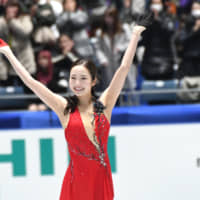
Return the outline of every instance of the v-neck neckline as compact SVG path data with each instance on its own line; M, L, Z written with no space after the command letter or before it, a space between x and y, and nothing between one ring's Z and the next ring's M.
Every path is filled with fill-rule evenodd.
M84 124L81 114L77 105L77 112L78 112L82 127L83 127L84 133L87 138L92 145L93 145L95 149L99 152L100 148L100 145L98 141L97 140L98 146L98 148L95 144L94 141L93 141L90 139L85 127ZM96 131L95 132L96 126L95 113L94 115L94 125L93 134L95 134L95 138L97 138Z

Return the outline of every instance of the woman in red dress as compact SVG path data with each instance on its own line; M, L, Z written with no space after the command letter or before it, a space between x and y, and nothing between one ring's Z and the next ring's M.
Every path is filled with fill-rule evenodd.
M111 82L107 89L102 93L98 99L95 97L93 88L96 83L96 67L89 61L83 60L79 60L73 64L70 73L69 84L74 96L65 98L51 91L41 83L33 78L25 69L16 58L9 47L4 41L0 39L0 52L4 54L8 59L16 72L25 84L45 103L57 114L64 129L71 160L63 181L60 197L60 200L113 200L114 196L112 177L111 173L111 169L107 152L107 144L112 110L123 86L131 65L141 33L145 30L145 26L143 24L134 26L131 40L127 49L124 55L120 66L115 73Z

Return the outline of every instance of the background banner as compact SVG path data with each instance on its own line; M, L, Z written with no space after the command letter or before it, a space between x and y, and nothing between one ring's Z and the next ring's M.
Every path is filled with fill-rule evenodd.
M199 186L200 182L200 124L196 123L186 124L166 124L118 126L111 126L108 148L112 169L114 182L115 196L115 200L131 199L144 200L186 200L190 199L195 200L199 200L200 194ZM54 200L59 199L59 195L63 177L66 171L69 159L63 130L59 128L53 128L49 129L32 129L0 130L0 200L44 200L42 199Z

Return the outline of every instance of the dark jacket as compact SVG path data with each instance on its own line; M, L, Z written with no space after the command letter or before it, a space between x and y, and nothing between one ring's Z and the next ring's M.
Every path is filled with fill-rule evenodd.
M143 57L142 68L142 73L144 77L144 78L152 80L165 79L171 79L173 75L173 58L172 43L172 39L175 29L175 24L173 19L169 16L164 13L163 12L158 19L154 20L150 27L142 34L142 39L139 45L141 45L145 47L145 52Z
M195 22L195 20L191 18L189 18L186 23L186 26L185 26L177 33L176 38L176 42L180 50L179 52L179 56L181 61L179 69L179 75L180 77L187 76L200 76L200 29L199 29L195 31L193 29Z

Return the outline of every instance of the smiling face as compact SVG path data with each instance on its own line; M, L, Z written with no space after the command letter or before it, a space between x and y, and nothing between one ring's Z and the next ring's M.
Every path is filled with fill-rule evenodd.
M71 69L70 76L69 84L70 88L75 95L78 96L89 96L91 95L91 91L92 87L96 84L96 80L92 80L92 77L90 73L87 68L83 65L76 65Z

